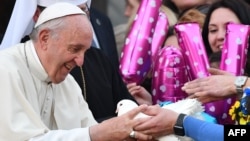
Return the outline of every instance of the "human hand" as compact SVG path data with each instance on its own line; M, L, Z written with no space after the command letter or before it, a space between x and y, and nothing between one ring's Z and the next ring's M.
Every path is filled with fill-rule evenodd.
M133 138L129 137L129 135L133 130L135 126L139 124L140 121L138 120L134 120L134 118L137 114L146 110L147 106L146 105L142 105L138 107L137 107L130 111L118 117L113 118L106 120L99 124L93 126L89 128L90 132L91 140L94 141L103 140L107 140L124 141L122 140L130 141L134 141L135 139L142 140L148 140L152 139L152 136L144 134L145 133L136 132L135 134L135 138Z
M235 94L236 93L234 83L234 79L235 81L236 77L227 72L220 70L212 68L210 68L209 71L212 75L205 78L200 78L186 83L181 89L190 95L189 98L196 98L203 103L205 103L223 99L231 96Z
M151 135L155 138L157 138L166 135L173 134L173 128L176 122L177 118L179 114L171 110L166 109L162 108L158 105L153 105L155 106L148 106L147 111L146 109L143 113L148 115L152 117L148 118L139 118L138 120L140 121L136 127L134 127L134 130L137 131L141 132L145 134Z
M152 105L152 97L150 93L143 87L138 85L135 83L131 83L127 84L127 87L129 92L135 99L138 103L139 105L143 104Z

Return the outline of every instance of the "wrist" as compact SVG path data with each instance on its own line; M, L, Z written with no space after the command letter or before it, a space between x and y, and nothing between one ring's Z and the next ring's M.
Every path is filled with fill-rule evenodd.
M104 140L108 140L109 133L104 133L104 132L109 130L105 130L104 126L101 124L97 124L95 125L94 125L90 127L89 128L89 134L91 141L97 141ZM101 133L103 134L100 134Z
M248 78L247 76L237 76L235 80L234 79L235 91L238 97L242 97L243 93L243 90L247 82Z
M178 115L176 122L173 128L174 133L175 135L184 136L185 134L185 130L183 124L185 119L187 115L182 113Z

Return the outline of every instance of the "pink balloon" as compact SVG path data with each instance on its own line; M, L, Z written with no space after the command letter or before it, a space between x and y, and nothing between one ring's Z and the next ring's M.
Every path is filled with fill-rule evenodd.
M184 23L176 24L174 28L177 34L178 40L179 45L182 51L184 59L187 65L190 79L193 80L197 78L201 78L209 76L209 73L207 69L209 68L209 64L207 55L201 35L199 24L191 22L192 23Z
M147 74L151 68L151 54L152 56L151 48L152 38L154 29L156 25L157 19L159 14L159 10L162 0L143 0L141 3L131 29L126 39L125 44L122 50L119 69L120 69L120 73L125 83L137 82L135 83L140 84L141 84L145 78Z
M189 68L188 72L189 72L190 76L190 80L193 80L197 78L201 78L206 77L210 75L207 70L209 67L208 59L204 46L201 36L201 34L199 26L197 23L183 23L175 26L175 30L178 36L178 41L183 53L184 58ZM218 101L204 104L205 110L205 112L212 116L216 118L218 123L230 123L230 119L228 119L228 115L229 114L225 113L225 109L231 108L230 107L230 106L224 103L227 102L231 104L232 100L233 99L228 99L227 101L221 100L223 101Z
M184 60L184 59L181 52L178 48L171 46L165 46L165 47L161 49L159 53L156 57L155 59L155 63L153 67L152 87L153 103L155 104L159 104L160 102L167 101L175 102L182 99L187 97L187 95L183 90L182 92L181 88L188 80L188 76L185 65Z
M169 25L167 16L165 12L160 11L159 14L159 16L156 24L155 29L152 40L151 50L152 54L152 60L154 63L155 57L160 50L164 45L164 41L166 40L167 33Z
M227 31L224 44L223 46L222 53L221 61L220 65L220 69L223 70L230 72L236 76L245 74L244 73L244 69L246 64L248 48L248 41L250 32L249 27L249 25L237 24L232 23L228 23L227 26Z

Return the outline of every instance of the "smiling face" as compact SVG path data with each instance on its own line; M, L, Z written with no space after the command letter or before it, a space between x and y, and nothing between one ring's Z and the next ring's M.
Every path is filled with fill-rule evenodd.
M50 78L53 83L59 83L63 81L72 69L76 66L81 66L83 63L84 54L91 44L92 38L92 32L90 24L86 16L80 15L75 15L73 16L68 16L65 21L63 21L64 26L61 26L64 28L55 29L54 31L48 30L42 30L39 35L39 42L40 46L39 51L37 51L42 64L44 67Z
M226 29L226 25L228 22L239 23L240 23L240 21L237 17L230 9L226 8L219 8L215 10L214 10L211 16L208 28L208 39L210 46L212 50L212 52L217 52L221 50L222 49L225 37Z

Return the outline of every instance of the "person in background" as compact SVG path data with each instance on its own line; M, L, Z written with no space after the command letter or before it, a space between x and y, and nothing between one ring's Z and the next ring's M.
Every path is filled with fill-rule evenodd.
M5 32L3 36L3 38L0 45L0 50L4 49L21 42L21 39L30 33L34 25L32 18L36 10L37 1L33 0L29 0L25 1L21 0L12 0L12 1L5 5L3 5L6 13L5 17L9 19L9 22L5 24L7 24L4 28ZM10 11L11 11L11 15L8 15L7 12ZM4 24L4 20L0 23L3 24ZM7 6L10 5L12 6Z
M147 97L146 99L149 99L149 92L151 92L151 85L152 81L151 77L151 72L149 72L147 76L141 85L142 86L136 85L138 84L134 83L127 84L127 88L128 88L130 93L134 96L138 96ZM160 11L164 12L167 16L169 27L171 27L175 25L177 21L177 17L175 13L168 7L167 6L162 4L160 7ZM131 20L128 22L128 26L127 33L129 32L132 26L133 22L133 20ZM134 13L133 17L135 17L135 14L137 13ZM163 43L162 48L164 45ZM168 32L167 30L166 32Z
M188 10L184 13L183 14L177 22L177 18L176 21L175 18L170 19L170 27L169 31L172 30L173 25L174 27L173 21L175 21L178 23L187 22L195 22L199 23L199 24L202 30L203 23L205 18L205 15L197 10L193 8ZM145 82L144 82L142 86L138 85L135 83L131 83L127 85L127 87L130 93L135 97L140 96L140 97L147 96L149 97L151 91L150 86L151 88L151 83L150 78L147 78L145 81L146 81L148 85L146 85L148 87L145 87ZM168 37L165 42L164 45L167 46L172 46L179 47L179 45L176 37L174 33L172 33L172 35L169 33ZM146 98L144 99L148 99L150 98ZM168 9L167 6L166 8ZM162 6L161 8L163 8ZM167 15L169 15L168 13ZM144 87L142 87L143 85Z
M101 50L108 58L112 63L114 66L114 67L118 69L119 65L119 57L118 57L116 41L113 26L108 16L102 13L98 10L92 7L91 6L91 0L87 0L87 8L89 8L89 16L92 26L94 30L94 37L92 45L92 47L96 47L101 49Z
M250 6L243 1L241 0L222 0L212 5L206 16L202 32L203 41L207 52L208 56L213 53L216 52L221 51L225 38L226 29L226 25L228 22L232 22L240 24L250 25ZM247 59L247 64L245 68L245 72L246 74L250 74L250 70L249 59ZM248 48L248 53L247 58L249 58L250 54L249 49L250 51L250 48Z
M72 140L90 140L94 141L101 140L133 140L129 135L133 132L133 127L137 124L138 120L132 120L136 114L145 110L146 106L141 106L130 112L124 115L107 120L99 124L96 123L88 106L84 100L78 85L69 73L74 67L82 65L84 61L83 57L87 49L90 47L93 35L92 27L85 13L78 7L68 3L62 2L51 5L42 11L30 35L31 39L25 43L21 43L1 51L0 60L1 79L0 84L1 97L0 104L1 117L0 126L4 129L0 133L0 140L18 140L22 141L27 140L36 141L51 140L55 141ZM138 132L135 137L141 140L147 140L153 137Z
M157 105L153 105L155 106L149 106L143 113L148 115L152 117L148 118L141 119L140 123L133 129L136 131L136 134L141 132L146 133L154 137L154 138L165 135L174 134L180 136L184 136L184 135L191 138L196 141L223 141L224 139L224 127L221 125L213 123L198 119L188 115L182 114L177 113L171 110L163 108Z
M206 15L201 12L197 9L196 8L193 8L186 10L181 14L180 15L179 20L178 18L177 24L182 23L191 22L195 22L199 24L201 30L202 30L205 18ZM165 42L165 45L172 46L179 48L179 44L176 36L174 33L174 27L172 26L170 26L170 29L169 29L167 38Z
M207 12L205 20L202 31L202 35L205 49L209 58L212 53L215 53L221 51L224 43L225 41L226 30L226 26L228 22L232 22L238 24L250 24L250 19L249 21L250 14L250 10L249 5L248 5L241 0L223 0L216 2L211 5L209 11ZM225 106L224 111L216 111L217 109L213 110L207 109L210 113L214 113L214 118L215 116L219 124L232 124L233 122L227 112L230 108L233 103L229 103L227 104L229 105ZM246 75L249 74L250 69L249 68L249 59L247 59L247 63L244 70L245 72L246 73L242 75ZM202 86L201 88L196 88L198 94L200 92L199 91L203 89ZM247 56L249 56L250 52L248 51ZM185 91L190 94L192 94L188 91ZM228 101L231 100L230 98Z
M168 109L161 108L157 106L149 106L143 113L153 117L141 119L140 123L133 129L137 132L141 132L146 133L154 137L170 134L174 134L182 136L184 135L190 137L196 141L224 141L224 126L219 124L204 121L184 114L180 114ZM189 98L196 98L204 103L211 102L224 99L232 96L236 96L241 97L239 104L244 107L240 111L247 111L243 119L234 119L238 120L238 124L244 123L240 125L249 125L250 123L248 119L250 118L250 102L246 103L242 103L245 98L249 100L250 94L250 79L244 79L245 81L241 89L244 90L244 94L239 94L236 89L235 82L237 79L237 77L230 74L230 73L214 68L210 68L209 71L212 75L205 78L200 78L192 81L185 84L182 89L186 92L190 94ZM243 115L238 113L234 113L236 114ZM244 120L246 122L240 122ZM238 112L237 111L232 112Z
M231 22L238 23L248 25L250 24L250 8L248 4L241 0L221 0L221 1L214 3L210 8L207 14L204 24L202 32L203 39L207 52L209 56L214 53L221 51L225 38L226 28L226 23ZM219 75L222 74L226 74L214 69L209 69L210 73L215 75L202 79L198 79L187 83L182 89L193 97L204 97L202 98L198 98L205 102L211 99L218 99L217 95L223 96L232 95L236 93L236 85L234 85L234 82L238 77L230 75ZM249 68L249 61L247 58L247 63L245 69L245 74L249 74L250 69ZM249 80L243 79L245 82L242 88L245 88L245 85L249 86ZM248 50L248 57L250 53Z
M0 29L0 46L4 35L10 19L12 11L14 6L15 0L4 0L1 2L0 9L0 20L1 18L0 22L1 20Z
M184 1L180 0L163 0L163 3L175 12L178 16L178 18L180 14L184 12L183 11L193 8L195 8L199 6L210 4L212 3L207 0L188 0Z

